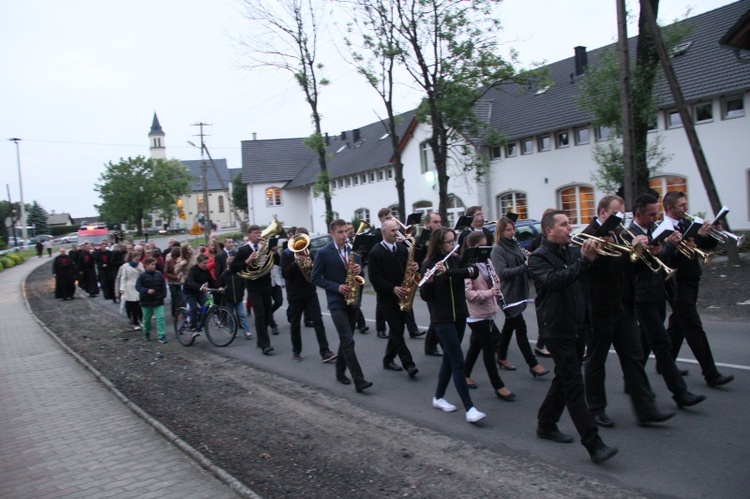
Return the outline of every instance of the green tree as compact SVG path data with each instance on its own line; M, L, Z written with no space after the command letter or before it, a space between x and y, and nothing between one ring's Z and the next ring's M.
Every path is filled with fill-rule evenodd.
M48 215L46 211L37 201L34 201L30 208L29 207L26 214L27 216L27 225L34 226L34 235L42 234L46 234L49 232L48 223Z
M313 187L313 194L324 198L326 213L326 226L332 220L333 214L330 187L326 156L326 147L321 125L322 117L319 110L321 89L331 82L319 75L325 67L318 59L317 54L319 39L322 29L322 24L328 15L325 11L326 2L318 0L242 0L245 10L244 14L253 26L250 34L239 42L247 49L249 58L253 61L250 67L270 67L284 70L289 72L303 91L305 99L311 110L311 120L315 131L303 142L317 154L320 169Z
M166 212L174 209L178 198L188 193L190 184L193 179L184 164L176 160L157 159L139 156L125 160L122 157L117 165L109 161L94 188L99 193L102 203L96 207L100 215L107 223L116 224L124 221L137 227L138 235L142 234L144 214L154 211Z
M232 194L232 203L234 208L248 214L248 203L246 186L242 181L242 174L240 173L233 179Z

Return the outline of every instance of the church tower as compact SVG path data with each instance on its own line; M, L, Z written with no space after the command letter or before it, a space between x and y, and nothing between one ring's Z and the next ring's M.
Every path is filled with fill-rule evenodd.
M165 134L162 129L157 116L155 112L154 114L151 130L149 134L150 148L150 152L151 158L158 159L166 159Z

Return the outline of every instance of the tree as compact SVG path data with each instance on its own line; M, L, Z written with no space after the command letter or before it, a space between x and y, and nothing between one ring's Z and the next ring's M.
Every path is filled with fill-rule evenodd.
M49 233L48 222L48 213L35 200L27 212L27 225L34 227L34 235Z
M321 127L322 116L319 111L319 96L322 88L331 82L318 76L325 66L317 60L318 38L322 30L321 22L326 16L324 9L325 2L313 0L243 0L245 16L253 25L250 35L240 42L249 51L248 55L253 62L250 67L272 67L290 72L304 93L306 101L310 107L314 132L303 142L317 154L320 169L313 187L313 196L323 196L326 210L326 225L332 221L333 213L326 157L326 146Z
M232 195L232 203L235 208L243 212L248 213L248 206L247 191L245 185L242 181L242 174L238 173L236 177L233 180Z
M425 94L417 114L418 121L431 125L431 134L428 143L432 152L437 175L440 203L439 212L443 220L447 220L448 185L449 177L447 170L449 156L457 144L461 144L458 154L462 156L473 155L473 148L466 145L466 137L487 144L487 138L495 139L498 135L489 133L488 126L476 116L474 106L489 88L517 77L514 67L500 56L496 36L501 23L493 17L493 9L500 0L476 0L469 2L450 0L393 0L378 3L394 7L393 25L400 39L400 49L397 54L402 65ZM466 169L472 169L479 179L482 175L487 162L477 157L464 163Z
M117 165L111 162L105 165L106 171L99 176L99 182L94 188L99 194L103 204L96 206L101 217L108 223L116 224L124 221L137 227L138 235L142 234L144 215L150 212L173 210L179 197L189 193L190 183L193 179L184 164L176 160L157 159L139 156L125 160L122 157Z

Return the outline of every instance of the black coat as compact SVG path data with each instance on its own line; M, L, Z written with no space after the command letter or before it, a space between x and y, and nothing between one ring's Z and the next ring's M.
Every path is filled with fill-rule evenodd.
M316 294L316 288L315 284L308 282L298 265L295 258L295 254L287 248L281 254L280 264L282 277L286 280L287 299L291 300L305 298Z
M136 281L136 289L139 293L139 301L141 306L146 307L156 307L164 305L164 300L167 295L167 287L166 282L161 272L157 271L145 271L140 273ZM151 294L148 293L149 290L154 290L155 292Z
M245 286L246 288L245 279L236 274L232 274L227 268L220 276L219 274L218 283L219 287L225 288L224 300L228 303L235 304L240 303L244 300Z
M245 261L255 252L250 244L246 244L238 249L235 258L230 267L230 271L235 274L246 269L247 265ZM246 285L248 290L260 290L271 289L272 284L270 272L265 275L257 279L246 279ZM272 258L271 254L268 258Z
M58 255L53 261L53 268L52 272L55 277L55 298L67 299L73 297L75 293L76 267L74 262L68 255Z
M442 275L434 275L432 281L425 283L419 290L421 299L427 302L431 323L452 322L469 317L468 308L465 298L465 279L469 278L474 279L480 275L475 265L473 275L470 276L469 267L463 268L458 267L459 260L458 256L453 256L445 262L446 270ZM422 276L437 263L427 260L423 263Z
M396 244L396 253L392 252L379 243L370 250L368 268L369 266L369 279L377 295L377 299L378 303L398 303L398 298L393 291L394 287L402 285L408 258L408 251L404 246Z
M198 296L200 293L200 288L207 283L209 287L216 288L217 284L215 280L208 269L201 269L197 264L192 267L189 270L183 287L184 293L193 296Z

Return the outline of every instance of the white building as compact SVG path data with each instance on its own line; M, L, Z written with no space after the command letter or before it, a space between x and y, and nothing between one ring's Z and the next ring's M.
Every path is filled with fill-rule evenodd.
M539 218L544 210L551 207L566 210L575 223L586 223L593 217L597 200L607 194L596 190L590 176L598 168L591 155L595 143L608 137L609 129L593 129L591 116L580 108L576 100L584 73L580 69L587 62L593 66L606 47L588 53L580 46L575 56L548 66L554 85L544 91L510 86L488 92L477 111L490 125L505 134L507 145L486 151L492 159L489 172L478 184L457 165L451 165L449 224L469 205L481 204L489 220L511 210L531 218ZM690 105L700 140L722 202L732 209L728 219L733 230L750 230L750 123L745 111L750 104L750 64L744 64L718 42L750 9L748 1L740 1L683 21L691 27L679 55L673 56L673 64L684 95ZM243 141L243 182L247 185L250 222L265 226L275 213L286 225L303 225L318 233L326 232L323 199L312 197L312 185L319 170L316 156L297 139ZM350 219L354 216L371 221L381 207L394 207L397 202L390 146L381 123L375 123L328 138L328 170L332 179L333 209L341 218ZM686 137L665 81L658 79L655 91L660 109L653 134L661 134L665 151L673 158L650 183L656 191L683 190L688 194L691 213L713 214ZM429 132L425 125L414 122L413 112L402 114L399 130L403 158L407 211L436 211L439 203L429 150L425 142Z

